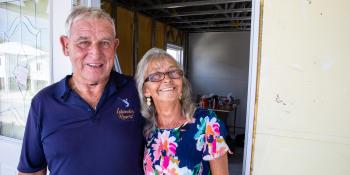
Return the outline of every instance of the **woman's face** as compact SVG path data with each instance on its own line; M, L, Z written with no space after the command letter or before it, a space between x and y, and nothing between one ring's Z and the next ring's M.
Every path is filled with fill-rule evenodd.
M182 71L178 69L176 62L170 58L166 58L164 59L160 59L154 60L149 64L145 74L146 78L156 74L161 77L165 74L164 79L157 82L151 81L155 79L152 79L144 83L143 91L145 97L152 97L153 102L156 106L167 103L180 103L179 98L182 94ZM169 74L171 74L170 76L169 78Z

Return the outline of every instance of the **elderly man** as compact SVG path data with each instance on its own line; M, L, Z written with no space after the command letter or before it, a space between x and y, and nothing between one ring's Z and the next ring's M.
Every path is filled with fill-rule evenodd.
M119 43L117 38L113 19L106 13L99 9L82 7L78 7L71 12L66 22L67 36L62 36L60 40L64 54L69 57L73 68L73 74L67 76L59 82L52 85L40 91L33 99L27 121L20 160L18 167L20 174L46 174L47 169L54 175L134 175L143 174L142 166L143 144L142 128L143 120L139 111L139 104L136 87L132 78L112 71L114 60L115 51Z

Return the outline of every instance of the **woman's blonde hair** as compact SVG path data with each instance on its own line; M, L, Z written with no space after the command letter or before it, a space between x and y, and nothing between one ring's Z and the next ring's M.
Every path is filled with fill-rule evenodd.
M156 126L156 110L153 102L149 107L146 103L146 99L143 93L143 86L145 81L146 75L147 70L151 62L164 62L170 59L172 62L176 63L176 67L181 70L182 70L181 66L177 62L172 56L165 51L161 49L157 48L153 48L148 51L145 54L139 62L137 66L137 69L135 77L137 88L139 95L141 107L141 113L146 120L146 124L144 128L144 133L146 137ZM183 116L185 116L188 121L193 121L193 114L195 109L194 105L192 101L191 93L191 89L189 81L183 75L182 80L182 92L180 100L181 106L181 111Z

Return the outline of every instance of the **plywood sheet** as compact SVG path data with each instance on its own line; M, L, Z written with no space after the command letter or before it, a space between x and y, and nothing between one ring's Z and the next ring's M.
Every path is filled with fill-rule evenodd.
M154 47L156 47L160 48L165 49L166 42L165 37L165 27L166 25L164 23L160 22L156 22L155 33L155 43Z
M116 25L117 33L120 43L117 52L122 71L125 74L129 75L133 75L134 72L133 67L133 60L132 56L133 46L133 13L130 11L126 9L119 7L117 9L117 18Z
M147 52L152 46L152 32L151 34L152 28L152 22L151 18L145 16L140 14L138 14L138 40L137 44L138 48L137 53L137 60L140 60L146 51Z

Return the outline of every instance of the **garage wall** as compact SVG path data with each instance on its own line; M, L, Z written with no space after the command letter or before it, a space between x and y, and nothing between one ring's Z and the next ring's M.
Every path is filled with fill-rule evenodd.
M194 95L201 94L208 94L213 93L218 95L225 96L229 93L232 93L233 97L240 100L240 104L237 108L237 113L236 130L238 134L244 133L246 111L248 80L249 53L250 39L250 32L213 32L209 33L195 33L189 34L189 60L188 64L189 68L188 72L190 81L192 85ZM230 125L233 125L233 114L230 112L230 120L229 118Z
M124 74L131 75L134 73L133 66L133 23L134 13L123 8L118 7L117 10L116 24L116 28L119 40L119 46L117 49L117 53L119 60L120 66Z
M263 7L261 51L260 80L256 121L256 130L252 171L254 175L342 175L349 174L350 170L349 164L350 160L350 114L349 110L350 88L350 68L350 51L349 47L350 35L350 21L340 19L350 19L350 1L343 0L323 1L304 0L292 1L268 0L263 2Z
M113 3L109 1L102 0L102 7L100 7L112 15L111 16L115 18L116 24L116 28L120 44L117 50L120 65L123 73L128 75L132 75L135 73L136 65L142 57L146 51L153 47L156 47L166 49L166 43L169 42L181 46L183 43L184 37L183 39L184 33L160 21L152 20L152 18L143 14L136 12L133 10L118 6L113 7Z

